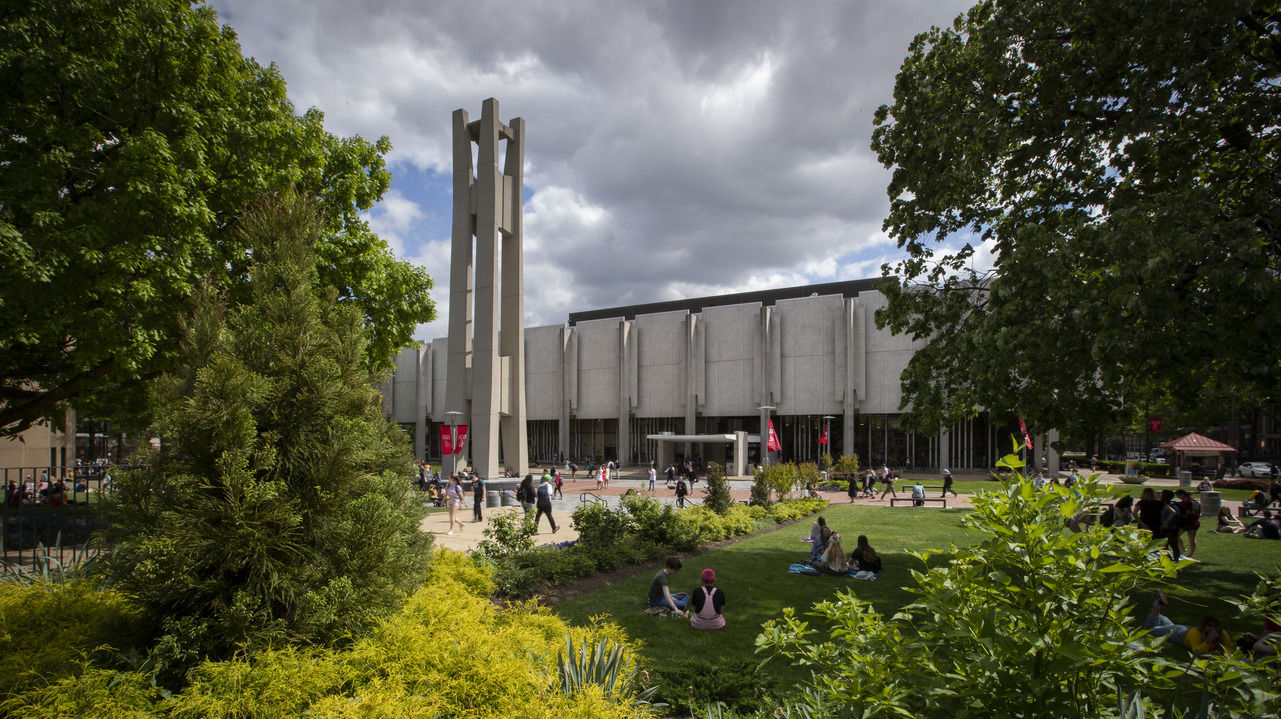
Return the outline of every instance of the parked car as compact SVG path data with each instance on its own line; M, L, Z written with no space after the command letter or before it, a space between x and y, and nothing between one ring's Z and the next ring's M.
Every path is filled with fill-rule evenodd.
M1238 468L1238 475L1242 477L1270 477L1273 469L1271 463L1265 462L1254 461L1242 463Z

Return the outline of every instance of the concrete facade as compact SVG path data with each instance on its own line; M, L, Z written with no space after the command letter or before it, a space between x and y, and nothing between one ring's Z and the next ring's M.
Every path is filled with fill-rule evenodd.
M583 461L619 459L625 464L659 461L660 447L649 435L721 435L748 432L753 462L759 461L759 437L765 404L784 445L780 459L813 460L824 450L836 455L857 452L863 463L964 468L988 466L995 453L996 430L983 418L928 436L899 429L900 375L917 346L910 339L876 328L872 314L886 302L872 279L573 313L568 323L523 330L523 390L528 436L525 457L509 455L506 443L494 466L517 468L526 456L545 462L560 454ZM439 458L438 424L447 423L445 394L453 365L438 360L448 353L448 342L439 339L422 348L404 351L397 359L388 411L416 437L426 437L426 446L416 446L419 458ZM690 443L672 442L671 453L735 464L734 443ZM817 445L826 417L831 417L831 445Z

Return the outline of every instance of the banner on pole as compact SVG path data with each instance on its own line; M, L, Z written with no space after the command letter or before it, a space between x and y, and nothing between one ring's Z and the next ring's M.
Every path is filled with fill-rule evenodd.
M453 454L461 454L468 435L468 424L463 424L458 426L458 430L454 448Z
M819 440L819 444L825 445L829 443L829 438L828 434L829 428L828 426L824 426L823 432Z
M442 425L439 427L441 440L442 454L446 456L454 454L454 444L450 426Z
M781 451L781 444L777 436L772 420L769 420L768 425L768 430L767 451L772 451L776 452Z

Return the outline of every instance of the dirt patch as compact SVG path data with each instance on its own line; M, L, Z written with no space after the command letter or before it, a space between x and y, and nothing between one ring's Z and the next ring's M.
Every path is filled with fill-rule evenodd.
M545 593L535 597L542 606L552 606L591 593L641 574L656 572L662 561L656 561L651 563L627 565L610 572L596 574L573 580L567 584L552 588ZM759 529L753 532L707 544L692 552L676 554L684 561L714 549L725 547L746 539L782 529L810 518L802 517Z

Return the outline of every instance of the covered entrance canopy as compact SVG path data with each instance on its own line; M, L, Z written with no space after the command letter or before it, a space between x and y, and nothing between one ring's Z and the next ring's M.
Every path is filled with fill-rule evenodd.
M704 443L733 444L733 461L726 468L726 474L730 476L743 476L748 474L747 465L749 436L747 432L739 431L734 433L693 435L679 435L671 433L649 434L646 439L657 442L658 452L658 467L660 471L674 461L674 443Z
M1189 458L1214 458L1214 467L1223 464L1223 455L1238 452L1234 447L1193 432L1181 437L1159 445L1163 449L1173 451L1175 455L1175 460L1173 464L1176 468L1183 468Z

